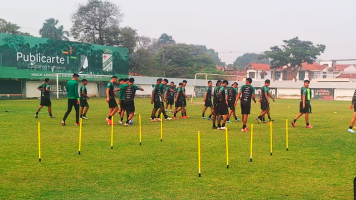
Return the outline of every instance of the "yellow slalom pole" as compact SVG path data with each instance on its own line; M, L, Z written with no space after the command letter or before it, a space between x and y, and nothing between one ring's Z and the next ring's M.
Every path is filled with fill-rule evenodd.
M114 122L114 116L112 116L111 122L112 120L111 129L111 149L113 149L113 137L114 133L113 135L114 131L114 125L113 120Z
M253 152L253 124L251 124L251 136L250 140L251 138L250 143L250 162L252 162Z
M80 118L80 122L79 135L79 149L78 153L80 156L81 152L81 147L82 133L82 118Z
M271 120L270 125L270 154L272 157L273 145L273 123Z
M286 119L286 151L288 151L289 147L289 139L288 136L289 138L288 133L288 119Z
M199 177L201 177L201 146L200 142L201 144L200 137L200 131L198 131L198 169Z
M161 121L160 134L160 140L162 143L163 135L163 115L161 112L161 117L160 115Z
M226 127L225 131L226 129L225 133L226 131L226 154L227 164L227 168L229 168L229 151L228 136L228 128Z
M140 146L142 142L142 132L141 119L141 114L139 114L139 134Z
M38 142L39 156L39 162L41 162L41 137L40 134L41 136L41 131L40 122L38 122Z

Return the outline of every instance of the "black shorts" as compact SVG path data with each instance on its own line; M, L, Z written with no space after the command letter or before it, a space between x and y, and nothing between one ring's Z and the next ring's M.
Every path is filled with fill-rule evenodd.
M250 114L251 106L251 104L249 103L241 103L241 114Z
M89 105L86 98L80 98L80 106L83 107L89 107Z
M180 107L185 106L185 104L184 100L178 100L175 104L176 109L177 108Z
M109 103L109 108L114 108L118 106L118 105L115 99L109 99L108 105Z
M311 106L310 102L306 102L305 107L304 109L303 107L303 103L304 102L300 101L300 113L306 114L307 113L311 113Z
M212 107L213 105L211 100L206 100L204 106L207 107Z
M235 109L235 103L230 103L229 101L228 105L229 109L234 111Z
M166 102L167 105L174 105L174 99L167 99Z
M51 106L51 102L50 98L42 97L40 103L41 106Z
M356 112L356 103L352 104L354 105L354 112Z
M265 111L266 110L270 107L269 106L268 102L265 102L261 101L261 110Z
M227 106L226 102L219 102L218 105L217 114L220 115L224 115L228 114L228 104Z
M126 101L125 103L124 101L124 106L127 113L131 113L135 112L135 108L134 101Z
M162 107L162 103L159 101L154 101L154 108L156 109L160 109Z
M120 106L121 110L126 110L125 107L124 100L120 100Z

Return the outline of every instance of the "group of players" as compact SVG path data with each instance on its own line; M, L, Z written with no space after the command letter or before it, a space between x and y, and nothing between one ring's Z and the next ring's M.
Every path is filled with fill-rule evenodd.
M204 107L202 111L202 118L211 120L213 124L213 129L226 130L225 123L232 123L229 118L234 117L235 121L239 121L236 111L237 102L240 100L240 105L243 125L241 131L248 132L247 121L250 112L252 99L256 104L255 93L255 89L251 84L253 79L247 78L245 83L238 92L238 83L234 82L229 89L225 88L229 85L227 80L222 81L218 80L213 90L212 81L208 81L208 85L204 97ZM134 84L134 78L123 78L119 79L114 75L107 84L106 93L106 101L109 107L109 112L106 120L109 125L117 125L112 119L117 112L120 118L119 124L130 125L135 114L135 106L134 101L137 90L144 91L144 89ZM150 119L152 122L161 121L161 113L165 120L172 120L168 115L168 107L170 107L170 113L174 114L173 119L178 119L177 114L180 110L183 119L190 118L187 114L186 108L188 97L185 92L185 88L187 81L185 80L176 87L173 81L168 86L168 80L159 78L153 88L151 98L151 104L153 104L152 114ZM76 113L76 125L80 125L79 118L88 119L86 115L89 109L87 89L86 86L89 82L85 79L82 80L82 84L78 94L78 84L79 74L73 74L72 80L67 82L67 91L68 107L61 124L66 127L66 119L74 106ZM305 114L306 128L313 128L309 123L309 113L311 113L311 98L309 86L309 81L305 79L304 85L301 89L300 111L293 121L291 126L295 127L297 119L301 116ZM261 114L255 119L260 123L267 123L273 121L270 116L270 99L275 100L269 92L270 80L267 79L262 89L259 101L261 104ZM44 83L36 88L41 91L41 103L37 110L35 117L37 118L40 111L43 106L47 106L50 118L57 118L52 115L50 95L50 81L47 77ZM205 112L210 106L210 114L208 118L205 117ZM268 121L264 120L267 113ZM124 124L125 111L126 113L126 120ZM174 104L174 111L171 110ZM356 98L352 98L354 103ZM119 87L114 86L118 83ZM354 119L351 122L353 125Z

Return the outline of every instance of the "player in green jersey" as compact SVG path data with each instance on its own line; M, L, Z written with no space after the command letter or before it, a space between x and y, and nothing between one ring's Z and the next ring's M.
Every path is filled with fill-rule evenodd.
M119 112L118 112L121 119L120 118L119 124L122 124L126 109L125 106L124 102L125 98L124 90L123 89L128 85L129 81L129 79L128 78L124 78L119 80L119 85L120 83L119 89L114 90L117 91L119 91L119 100L120 108ZM127 118L129 118L129 114L130 113L126 112Z
M270 81L271 80L267 80L269 79L265 80L265 84L262 88L260 97L261 111L260 115L256 119L259 124L262 120L263 123L267 123L265 120L265 114L269 115L268 116L269 121L273 121L270 116L270 103L269 98L271 98L275 103L275 99L272 96L269 91Z
M123 125L127 126L130 126L130 122L134 116L135 108L134 99L136 94L136 90L144 91L144 89L136 85L134 85L134 78L130 78L128 84L126 84L122 86L120 86L120 91L124 91L124 106L127 113L129 113L129 118L128 116L126 123Z
M38 118L38 115L43 106L47 106L48 107L48 111L50 118L56 118L56 117L52 115L51 105L50 92L50 79L48 78L46 78L44 83L37 87L37 89L41 91L41 101L39 106L36 112L35 117L36 118Z
M115 76L113 76L110 81L110 82L107 83L106 96L106 102L108 102L109 108L109 113L107 118L106 119L108 125L116 125L116 123L112 122L112 118L118 110L118 105L115 98L119 98L115 92L114 84L117 82L118 78Z
M309 124L309 115L311 112L311 102L310 104L311 98L311 92L309 87L310 81L308 80L304 80L304 85L301 89L301 96L300 107L300 111L293 121L292 124L293 127L296 127L296 120L304 114L305 115L306 127L307 128L312 128L314 127Z
M175 87L174 82L171 82L169 88L168 86L165 93L166 105L166 111L168 110L168 106L170 106L170 113L174 113L172 111L172 106L174 105L174 101L176 92L176 88Z
M214 110L211 97L212 97L212 81L208 81L208 86L206 87L206 91L204 97L204 107L202 111L202 119L206 119L205 115L204 117L206 111L209 106L211 111L209 116L208 119L211 120L211 118L212 114L213 116Z
M179 107L181 110L182 115L182 119L186 119L186 116L182 114L185 113L185 97L183 87L183 83L179 83L179 86L177 90L177 94L175 100L175 106L174 115L174 119L178 119L177 115L176 117L178 110Z
M88 99L89 101L89 96L87 94L87 90L86 86L88 83L89 82L85 79L83 79L82 82L82 86L80 88L80 118L85 119L89 119L86 116L87 113L89 108Z
M356 133L355 132L353 129L354 124L356 119L356 90L355 90L353 95L351 103L350 110L354 110L353 116L350 122L350 125L348 129L348 132L352 133Z
M236 82L235 81L232 85L232 86L227 92L226 98L229 109L230 107L229 116L227 120L227 123L233 123L230 120L232 113L234 117L236 122L240 120L236 117L238 117L236 113L237 97L238 91L237 86L238 88L238 83Z
M156 83L153 87L151 98L151 104L155 105L154 106L154 108L153 108L150 120L153 122L156 121L161 121L160 117L159 115L156 119L156 112L161 109L162 104L161 103L162 99L163 101L163 97L161 93L160 92L160 87L159 89L162 79L158 78Z
M238 94L238 98L237 101L240 100L241 112L242 116L243 126L241 131L246 132L248 131L248 127L246 126L248 118L249 113L250 115L251 105L251 98L256 104L255 95L255 88L251 85L252 81L252 79L251 78L247 78L246 81L246 85L243 85L240 90Z
M78 82L79 75L75 73L72 77L73 77L71 81L70 79L67 83L67 93L68 105L67 110L63 118L62 123L63 126L66 126L66 120L71 111L73 106L74 106L76 113L76 125L80 125L79 120L79 108L80 100L78 90Z
M165 120L169 120L173 119L169 117L166 113L164 105L164 102L166 102L165 93L168 81L168 79L164 79L159 86L159 91L162 97L163 97L163 101L159 102L161 103L161 107L158 112L158 117L159 117L161 113L162 113L165 119Z

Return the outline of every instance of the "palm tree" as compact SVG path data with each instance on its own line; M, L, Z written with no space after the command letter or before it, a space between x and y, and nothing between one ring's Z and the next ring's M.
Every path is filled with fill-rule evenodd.
M39 32L42 38L47 38L59 40L64 40L68 41L69 39L69 33L68 31L64 31L64 27L62 25L57 28L58 27L56 27L59 21L53 18L50 18L45 21L42 28L41 28Z

